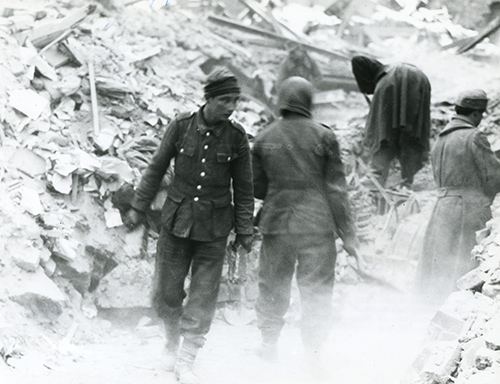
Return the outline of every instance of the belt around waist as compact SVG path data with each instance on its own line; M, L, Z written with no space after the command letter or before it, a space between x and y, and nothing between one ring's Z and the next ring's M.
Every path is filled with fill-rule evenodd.
M438 197L451 196L469 196L486 197L485 193L481 190L476 188L466 187L441 187L438 191Z

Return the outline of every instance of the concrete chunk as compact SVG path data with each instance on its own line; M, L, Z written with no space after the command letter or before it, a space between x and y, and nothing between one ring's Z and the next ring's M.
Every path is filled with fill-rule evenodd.
M41 265L45 273L48 277L52 277L54 274L57 268L57 266L55 262L52 258L47 259L49 260L43 261L42 259L41 264Z
M500 327L498 324L494 324L485 334L484 337L486 344L486 346L490 349L495 351L500 350Z
M486 347L485 340L479 337L466 342L462 346L463 350L461 355L460 370L463 371L468 372L475 368L476 364L476 359L478 352L482 349Z
M32 90L18 90L10 92L10 97L9 101L11 106L12 107L30 118L34 120L38 118L45 109L46 111L49 107L49 100Z
M40 263L40 251L34 247L24 246L26 247L18 248L17 250L12 256L15 263L18 267L28 272L33 272L37 270Z
M456 368L459 361L461 350L460 343L456 342L443 341L445 342L434 342L426 348L424 350L419 358L420 372L420 376L426 380L432 380L434 383L445 384L449 381L449 377ZM419 367L414 365L416 369Z
M463 290L474 290L479 288L485 281L487 277L483 269L479 267L471 271L466 274L459 279L456 284L458 289Z
M44 317L50 320L55 320L58 316L62 314L63 309L63 305L66 299L64 295L59 289L56 284L49 279L42 270L38 270L34 273L22 273L16 281L13 277L8 289L10 299L18 303L31 310L35 315Z
M68 261L72 261L76 259L77 255L78 244L76 242L69 239L61 238L56 239L56 240L52 251L54 255L64 260Z
M453 314L445 312L446 311L439 310L435 315L431 321L428 332L433 340L440 340L447 341L458 340L462 334L466 331L467 323L462 319Z
M68 280L77 291L82 295L88 291L90 285L91 279L91 270L90 265L88 261L85 257L81 256L71 261L56 260L56 262L59 273L60 276Z
M32 177L45 173L46 169L46 163L45 159L28 149L24 148L17 148L13 153L8 162L8 164L18 169L23 172Z
M485 283L482 288L482 293L487 296L491 298L494 298L500 295L500 284L497 284Z

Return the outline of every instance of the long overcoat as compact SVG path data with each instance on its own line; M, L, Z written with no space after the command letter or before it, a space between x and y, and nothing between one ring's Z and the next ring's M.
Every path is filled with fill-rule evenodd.
M440 293L444 296L454 290L456 281L463 274L474 268L475 263L471 256L471 251L475 244L475 232L483 228L490 215L490 205L495 194L500 192L500 163L491 150L485 135L475 128L465 116L456 115L439 135L431 154L435 182L439 188L438 198L426 231L424 247L419 266L419 281L421 289Z

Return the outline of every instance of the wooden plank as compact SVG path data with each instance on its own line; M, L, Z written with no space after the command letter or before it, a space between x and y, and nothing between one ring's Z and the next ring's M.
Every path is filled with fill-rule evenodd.
M88 62L89 75L90 91L93 117L93 121L94 133L95 135L99 134L100 130L99 123L99 118L97 98L97 94L96 90L95 79L94 66L92 61Z
M466 44L468 44L474 40L474 37L467 37L455 41L444 46L442 46L442 49L445 50L461 46L463 46Z
M328 74L323 74L322 78L317 82L316 86L319 90L323 90L342 89L346 91L350 91L359 92L359 89L355 80L354 77L341 76L337 76Z
M300 41L304 41L305 40L284 23L276 19L270 12L266 13L261 7L261 5L256 3L252 0L238 0L242 3L250 10L266 21L274 30L277 34L284 35L281 31L283 29L291 34Z
M499 29L500 29L500 16L497 16L494 20L490 22L488 26L473 40L457 50L457 53L464 53L468 51L474 47L486 38L495 32Z
M72 181L71 198L71 202L76 205L78 198L79 180L79 176L75 171L72 175Z
M264 10L260 8L258 4L254 3L250 0L239 0L239 1L255 14L259 16L262 20L266 22L271 29L279 33L279 29L276 28L275 20L272 20L275 18L270 17Z
M58 68L66 64L70 61L69 57L60 52L57 47L52 47L43 53L42 57L53 67L57 69Z
M40 55L41 54L49 49L53 46L57 44L61 41L65 39L72 31L72 29L71 29L64 31L60 34L61 35L49 43L40 50L38 54Z
M63 46L66 50L72 57L74 62L79 65L79 66L84 65L87 60L84 52L84 48L76 39L72 37L68 37L62 44Z
M292 43L300 45L310 51L322 54L328 56L347 61L350 60L350 56L346 54L323 49L311 44L302 42L294 39L279 35L275 33L252 27L241 24L230 19L213 15L208 16L208 20L214 23L228 27L240 30L245 32L262 36L275 40Z
M236 53L237 53L245 58L245 59L249 60L253 57L252 56L249 52L239 45L236 44L230 41L225 37L227 36L220 36L216 31L212 31L212 37L217 40L223 45L224 45L226 49L231 50Z
M58 37L67 30L73 27L84 19L97 8L95 5L90 5L75 10L62 19L54 19L52 22L44 24L34 28L29 35L29 40L38 48L45 46Z

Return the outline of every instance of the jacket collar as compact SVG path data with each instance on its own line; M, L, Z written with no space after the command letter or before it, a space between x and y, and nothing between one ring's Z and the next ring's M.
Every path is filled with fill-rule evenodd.
M196 117L197 129L200 134L203 135L210 131L214 133L217 137L220 136L223 131L226 124L226 122L223 122L216 125L209 125L206 121L203 116L203 108L205 107L201 107L198 111L196 115Z
M461 115L454 115L451 120L448 124L439 134L439 136L444 136L454 131L462 129L471 129L476 128L473 124L473 122L468 117Z

